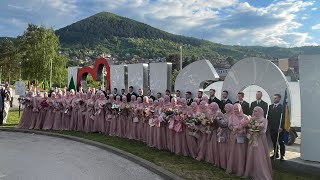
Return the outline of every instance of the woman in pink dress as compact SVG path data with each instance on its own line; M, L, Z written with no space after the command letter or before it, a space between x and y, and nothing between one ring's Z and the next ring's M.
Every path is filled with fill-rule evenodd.
M169 123L167 129L167 136L166 134L167 140L167 149L172 152L175 152L175 146L174 142L175 134L174 127L175 119L175 115L174 115L170 118ZM171 100L171 106L168 106L174 110L175 110L179 107L177 107L177 102L176 98L172 98ZM168 101L168 100L166 100L167 96L165 96L165 105ZM169 101L169 103L170 101L170 99Z
M94 128L95 132L104 133L105 133L106 130L105 125L105 111L104 109L106 105L105 95L104 93L100 93L96 95L100 98L98 98L95 103L95 111L94 124Z
M188 156L189 154L188 147L187 149L186 130L186 126L184 122L183 122L188 110L187 102L185 98L180 98L178 110L180 115L179 115L180 117L175 119L175 128L174 126L175 133L175 137L174 142L175 146L175 153L178 155Z
M141 140L145 143L147 143L147 131L149 124L148 125L149 119L150 118L143 116L142 119L143 119L142 122L142 130L140 131L141 135ZM149 98L146 96L144 96L143 99L143 111L144 111L149 108Z
M71 102L74 95L73 93L67 92L66 91L66 95L63 99L62 103L63 107L62 124L62 130L69 130L69 127L71 115Z
M117 130L117 112L113 111L115 110L110 109L108 110L112 113L109 115L110 125L110 130L109 135L112 136L116 136ZM115 103L115 105L117 104L114 100L114 96L111 94L110 93L109 100L109 104L110 102L112 107ZM119 98L118 102L120 100ZM111 108L110 106L109 108Z
M152 141L151 139L152 143L152 147L157 147L157 124L159 123L160 107L161 109L160 104L160 103L161 102L157 101L152 102L154 103L154 108L155 106L153 116L153 121L151 125L153 126L152 128L151 135Z
M242 121L248 120L248 116L244 115L240 104L236 103L233 108L234 112L234 113L230 119L229 120L229 125L228 125L231 132L229 138L229 153L226 172L229 173L236 173L237 176L243 176L244 174L246 162L246 149L247 145L246 140L246 132L245 127L241 124L241 120Z
M155 111L158 105L158 102L153 102L153 99L150 98L149 101L149 106L151 115L147 123L149 125L145 126L147 127L146 131L147 137L147 145L150 147L156 147L154 146L154 142L155 138L154 140L155 128L155 123L154 119L156 118L156 113Z
M91 98L87 100L86 105L85 123L84 127L84 131L88 133L88 132L92 132L93 125L94 121L94 112L95 100L95 96L97 95L91 95Z
M41 98L42 100L41 94L39 90L37 90L36 95L33 99L33 109L32 122L29 128L30 129L34 129L37 123L39 115L40 110L40 106Z
M47 111L49 106L47 102L48 97L48 93L46 91L44 94L44 97L40 99L39 114L37 122L34 128L35 129L37 130L42 129L46 115Z
M78 111L80 107L80 93L76 93L75 97L72 99L71 104L72 111L71 112L70 124L69 128L71 131L75 131L77 127L78 117Z
M219 127L217 135L218 141L219 162L219 166L224 169L225 169L227 168L227 164L229 152L229 147L228 143L229 139L229 130L228 126L229 122L229 119L233 113L233 105L229 103L227 105L226 103L224 110L225 108L226 113L223 116L223 118L220 118L220 121L218 121Z
M22 115L20 119L20 121L17 127L17 128L22 129L28 129L30 126L32 122L31 121L32 116L33 112L33 101L32 92L28 92L25 98L22 103L24 106L23 114Z
M136 110L138 120L137 125L137 132L138 140L142 141L143 139L142 134L143 136L142 130L143 132L143 122L144 124L143 119L144 119L143 116L144 107L143 100L141 97L138 97L137 100L138 103L137 108L137 112Z
M261 128L260 132L253 132L249 130L248 135L251 137L249 138L253 141L249 141L247 152L246 164L245 171L245 177L252 177L253 179L262 180L272 180L272 168L271 161L269 157L268 143L267 141L266 132L268 124L268 120L264 118L264 112L262 108L258 106L254 108L252 116L252 120L254 120L258 123Z
M196 160L200 161L205 159L208 146L208 143L211 139L208 133L209 132L206 124L201 123L198 127L199 129L199 136L200 134L198 141L199 143L197 155L198 153ZM208 105L205 101L201 101L199 107L200 117L211 118L209 112Z
M200 99L198 98L194 98L193 101L194 102L198 103L196 104L199 105L200 105Z
M53 109L54 115L54 119L53 128L51 129L56 130L61 130L62 124L62 118L63 108L62 103L63 99L62 98L62 94L60 94L60 91L57 95L57 98L55 99L54 106L54 111Z
M54 111L54 105L56 97L56 93L54 91L51 95L51 97L47 99L47 102L49 106L46 114L44 122L43 127L42 129L47 130L51 130L53 126L54 120L54 115L55 115L53 111Z
M121 98L122 97L118 95L117 97L116 95L116 100L115 104L120 107L119 108L119 110L118 111L114 111L114 113L116 121L116 136L121 137L122 123L122 116L120 116L120 112L119 111L122 105Z
M158 149L165 149L167 148L166 141L166 131L167 127L165 122L164 121L165 113L163 112L164 108L164 98L160 98L159 100L159 104L156 109L158 114L159 114L157 121L155 124L156 128L155 127L156 134L155 143L155 147Z
M220 111L219 107L217 103L214 102L209 105L209 118L211 121L209 126L208 127L207 131L208 135L207 138L208 142L207 149L205 157L205 161L215 165L215 166L219 167L219 161L220 159L219 154L218 143L217 132L218 126L217 121L222 118L223 118L223 114ZM226 128L227 126L229 124L226 124Z
M127 98L126 96L122 96L122 102L120 104L120 109L118 122L117 127L117 132L118 137L125 138L126 136L126 127L128 119L129 113L129 103L127 102Z
M127 123L126 126L126 137L129 139L134 139L133 130L136 127L134 127L136 123L133 122L134 117L136 117L135 112L134 112L136 107L137 101L136 102L136 97L137 96L133 95L131 96L131 100L128 106L129 106L128 118L126 122Z
M84 93L80 93L80 97L78 113L77 126L76 130L81 132L84 131L85 114L86 112L86 103L88 96L88 95Z
M198 141L196 137L196 135L198 128L195 126L190 126L186 128L186 134L187 146L189 153L192 158L196 159L198 155ZM190 117L196 117L199 112L199 110L197 102L192 102L190 106L188 107L187 116Z

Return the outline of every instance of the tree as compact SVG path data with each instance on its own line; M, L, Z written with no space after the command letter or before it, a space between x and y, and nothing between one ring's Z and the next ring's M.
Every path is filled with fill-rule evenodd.
M14 43L12 40L8 39L5 39L0 45L0 58L1 74L4 79L5 79L11 84L12 77L13 78L17 78L19 75L20 64L19 59L19 53L18 53Z
M227 57L226 61L228 62L231 67L235 62L235 59L234 58L229 56L230 57Z
M33 24L29 24L26 30L23 35L18 37L19 51L22 55L22 71L23 79L35 80L39 80L50 79L51 60L53 61L52 65L53 77L53 83L61 85L61 84L66 82L62 76L66 77L66 65L67 61L65 57L59 56L57 52L59 45L59 41L57 36L52 28L47 28L43 26L38 26Z

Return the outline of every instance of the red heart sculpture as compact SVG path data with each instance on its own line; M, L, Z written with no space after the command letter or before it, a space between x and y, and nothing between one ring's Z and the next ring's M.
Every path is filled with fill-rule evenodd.
M109 64L107 60L103 58L100 58L96 60L94 65L93 68L86 66L82 67L78 72L77 81L78 88L81 84L81 80L86 81L87 75L90 74L93 78L94 81L100 80L101 75L103 68L104 67L105 67L106 73L106 89L109 89L110 85L110 68Z

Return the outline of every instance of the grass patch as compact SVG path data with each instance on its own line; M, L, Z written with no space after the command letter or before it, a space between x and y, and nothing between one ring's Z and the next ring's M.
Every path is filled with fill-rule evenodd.
M147 160L177 175L186 179L193 180L219 180L223 179L228 180L233 180L244 179L232 175L226 174L225 171L210 164L202 161L200 162L193 159L189 157L178 156L168 151L158 150L147 146L140 141L130 140L122 138L105 136L100 134L94 133L90 133L67 131L51 131L53 132L68 135L79 137L91 140L109 145L125 151ZM316 180L320 179L319 177L305 176L291 172L273 170L273 180ZM18 111L13 111L9 113L8 122L10 125L4 127L15 127L19 120L18 115Z

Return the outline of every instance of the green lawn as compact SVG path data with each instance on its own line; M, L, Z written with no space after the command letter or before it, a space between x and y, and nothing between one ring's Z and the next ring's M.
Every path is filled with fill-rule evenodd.
M163 151L151 148L138 141L106 136L95 133L72 132L64 131L65 132L57 131L52 131L54 132L83 138L88 139L109 145L133 154L154 163L159 166L176 174L186 179L195 180L200 180L204 179L206 180L235 179L244 179L235 176L226 174L224 170L219 169L208 163L204 162L200 162L188 157L178 156L171 153L167 151ZM319 177L314 177L296 174L292 172L286 172L274 170L273 173L273 180L316 180L320 179ZM4 127L14 127L18 122L18 111L13 111L9 113L8 125Z

